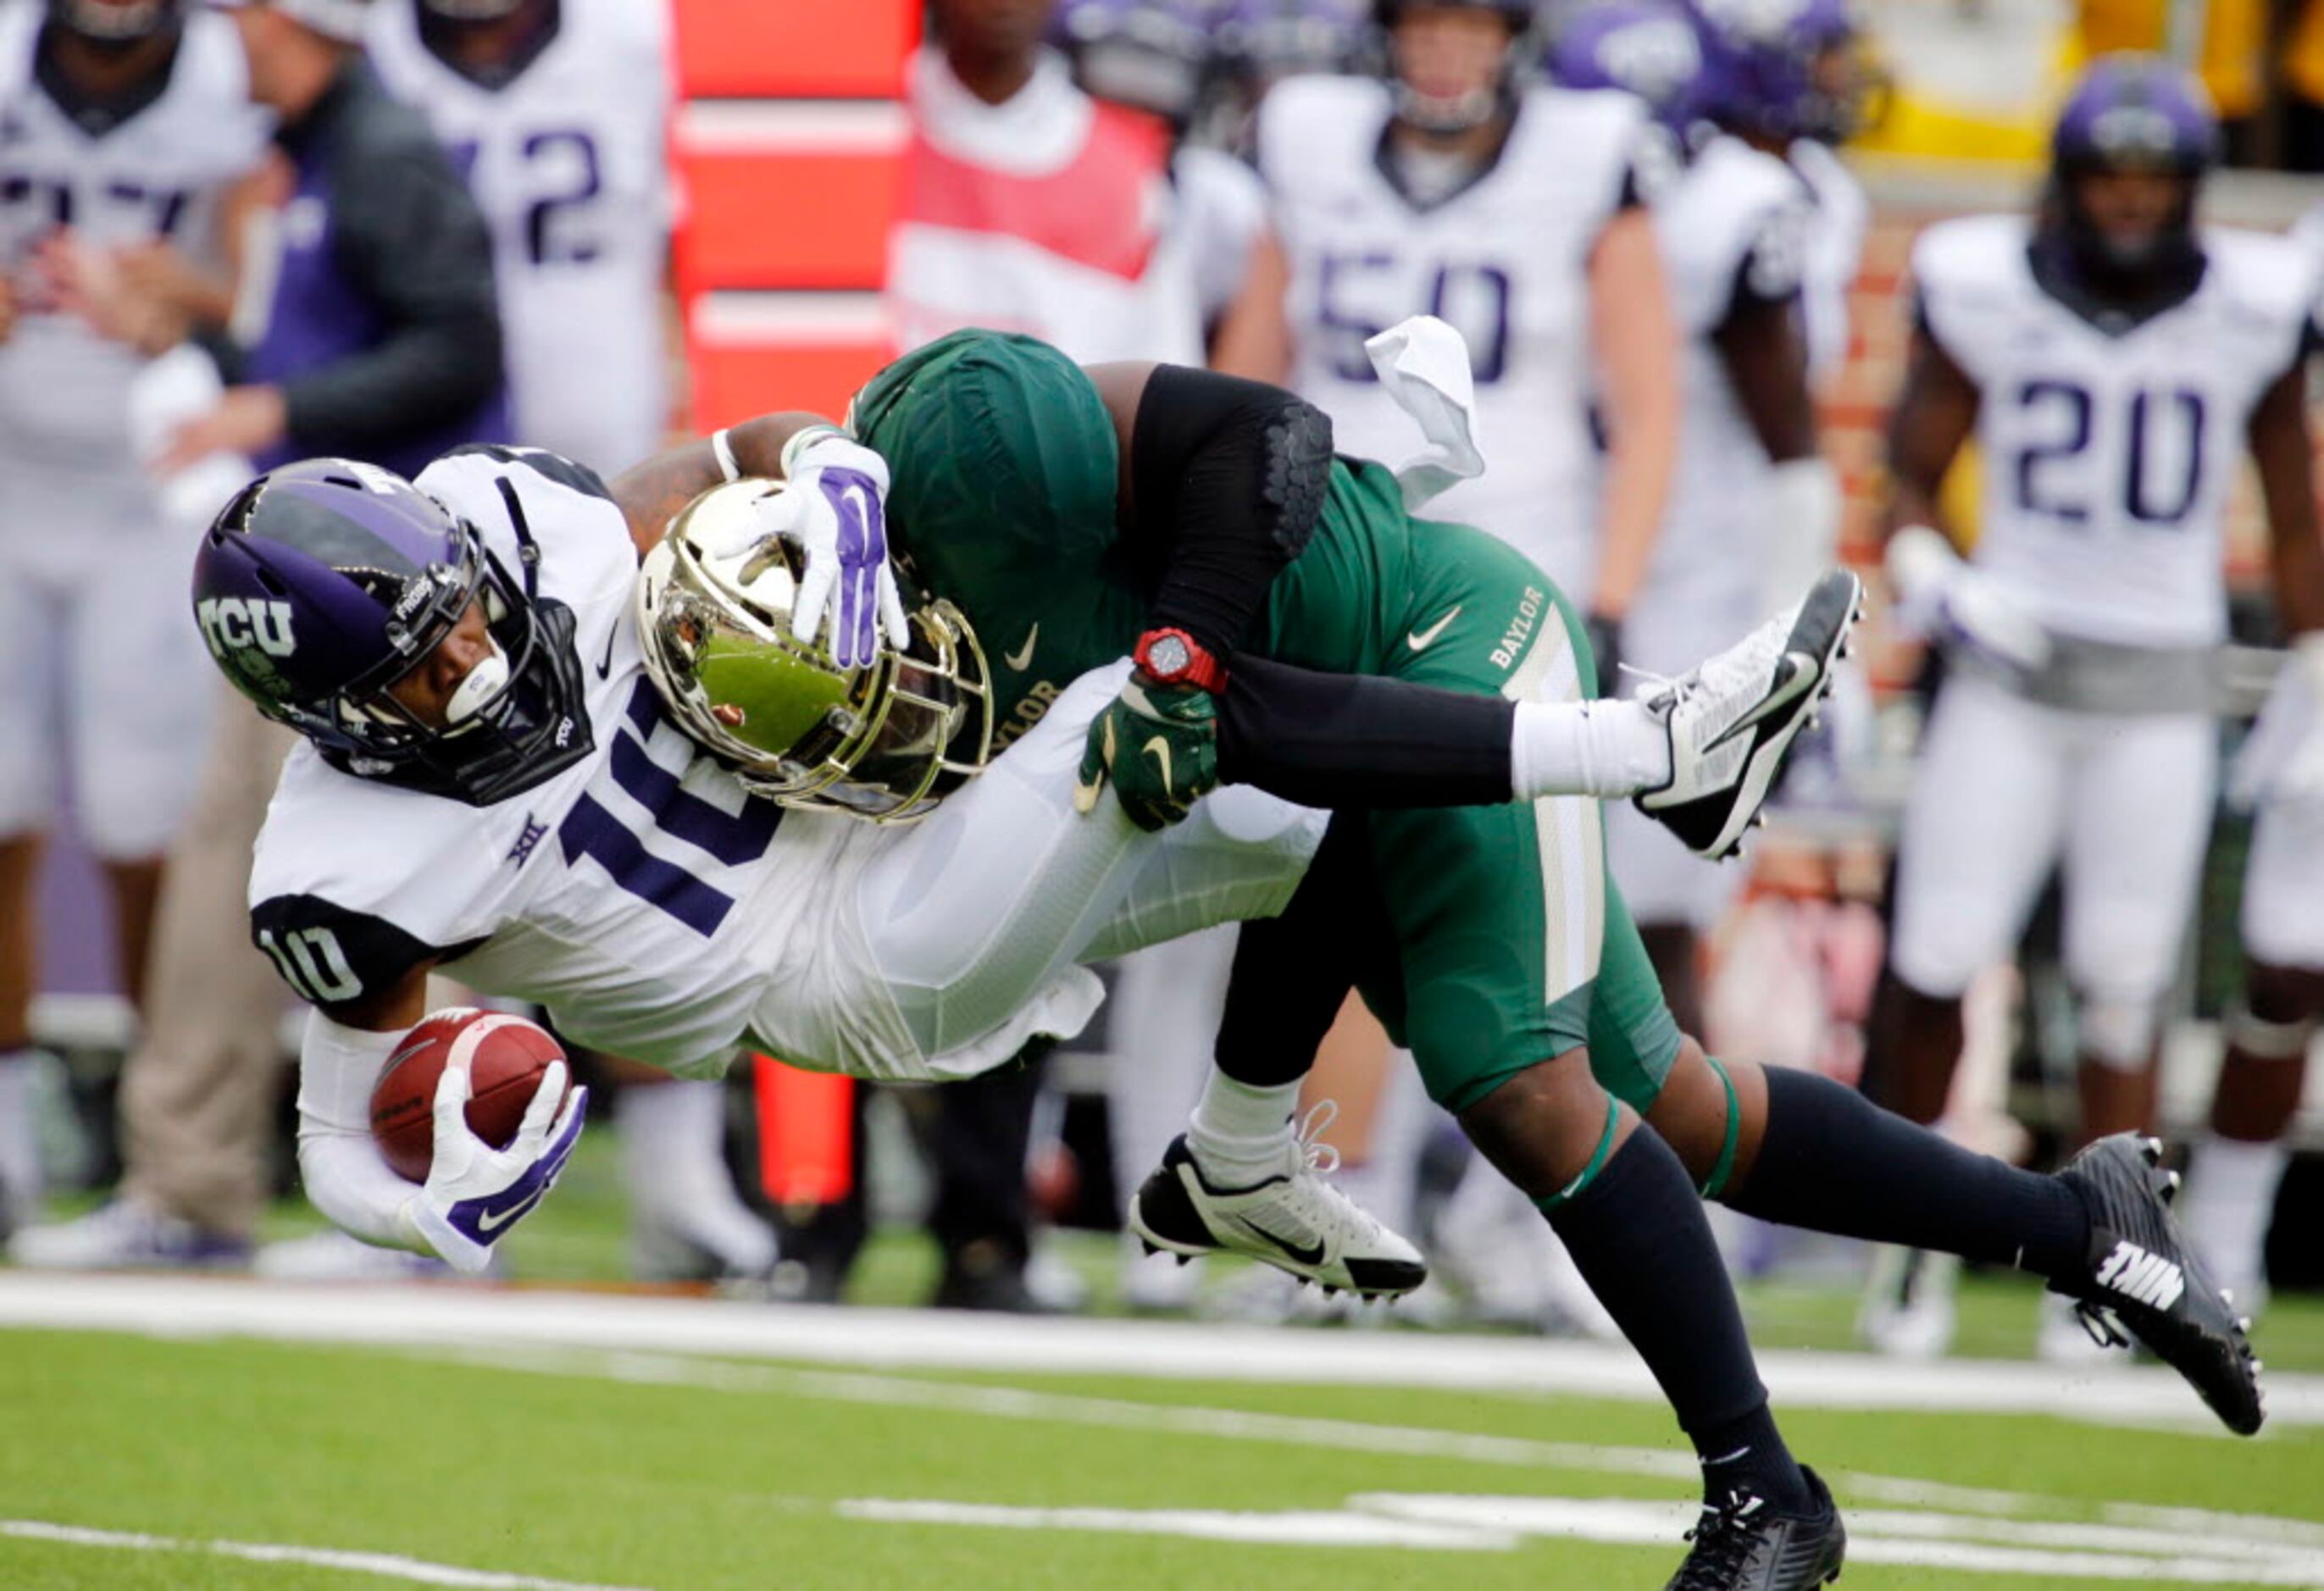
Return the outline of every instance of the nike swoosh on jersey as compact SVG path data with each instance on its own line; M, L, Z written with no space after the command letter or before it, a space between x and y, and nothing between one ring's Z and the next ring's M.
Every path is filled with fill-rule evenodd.
M609 677L613 654L619 633L619 625L616 621L609 636L604 658L596 667L601 681Z
M1811 686L1819 672L1816 658L1803 652L1790 652L1782 659L1787 675L1754 710L1737 721L1705 748L1706 751L1717 749L1738 735L1747 732L1788 706Z
M1038 640L1039 625L1037 621L1028 632L1021 648L1017 652L1004 655L1004 661L1012 671L1023 672L1028 668L1034 655Z
M1410 632L1406 638L1406 645L1416 653L1426 650L1461 613L1462 606L1457 605L1426 628Z
M549 1190L545 1186L533 1191L530 1196L505 1210L481 1212L476 1222L479 1233L490 1234L512 1223L540 1202Z

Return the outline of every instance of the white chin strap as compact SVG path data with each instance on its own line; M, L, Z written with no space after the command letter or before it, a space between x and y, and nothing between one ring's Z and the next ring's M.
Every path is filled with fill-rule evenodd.
M455 729L473 720L484 705L502 693L509 683L511 670L505 654L495 640L490 654L477 662L460 683L446 705L447 723Z

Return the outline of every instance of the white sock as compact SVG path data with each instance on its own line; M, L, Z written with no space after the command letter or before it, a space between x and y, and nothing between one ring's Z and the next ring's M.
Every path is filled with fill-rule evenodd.
M752 1273L770 1269L778 1256L774 1233L742 1202L724 1159L724 1085L715 1081L684 1081L624 1088L618 1093L613 1109L622 1148L624 1178L632 1201L633 1219L655 1223L713 1255L733 1271Z
M2292 1154L2283 1142L2250 1143L2206 1135L2198 1143L2184 1197L2179 1200L2177 1214L2191 1243L2221 1285L2236 1292L2239 1303L2255 1302L2255 1292L2264 1280L2264 1244L2279 1187Z
M1512 731L1511 774L1515 799L1527 801L1555 796L1625 796L1665 785L1672 776L1668 734L1663 724L1640 704L1630 700L1601 700L1580 704L1522 702L1517 705Z
M1299 1081L1265 1087L1240 1083L1213 1067L1189 1122L1188 1144L1205 1179L1222 1188L1244 1188L1284 1171L1286 1149L1292 1138L1290 1121L1298 1103Z

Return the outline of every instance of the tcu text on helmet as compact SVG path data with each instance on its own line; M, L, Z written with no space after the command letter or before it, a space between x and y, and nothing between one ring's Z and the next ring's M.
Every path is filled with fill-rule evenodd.
M255 648L272 658L290 657L295 649L290 603L283 601L226 597L204 599L198 606L198 617L211 651L222 657L228 651L244 652Z

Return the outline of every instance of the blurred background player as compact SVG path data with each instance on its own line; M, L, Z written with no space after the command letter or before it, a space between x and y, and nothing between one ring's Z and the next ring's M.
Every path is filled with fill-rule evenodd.
M2008 959L2052 866L2063 868L2065 970L2080 999L2081 1136L2090 1139L2152 1121L2160 1004L2172 979L2207 838L2216 777L2211 657L2225 635L2223 510L2240 455L2255 460L2278 555L2312 571L2316 527L2302 364L2314 279L2298 247L2282 239L2195 225L2200 182L2219 157L2218 128L2198 85L2156 58L2121 56L2094 64L2056 121L2051 177L2037 217L1974 216L1930 228L1912 258L1918 309L1906 382L1891 424L1888 566L1904 617L1941 639L1949 669L1931 719L1900 844L1892 955L1869 1060L1887 1104L1923 1124L1941 1117L1961 1042L1961 995L1978 971ZM1898 1351L1940 1352L1950 1336L1949 1271L1920 1278L1907 1266L1895 1295L1872 1301L1869 1335ZM1973 433L1985 460L1982 534L1970 562L1936 529L1941 475ZM2312 584L2277 591L2293 630L2324 621L2324 590ZM2044 1350L2072 1353L2080 1328L2056 1309L2044 1317Z
M2230 795L2256 812L2245 878L2240 928L2246 965L2244 987L2225 1024L2227 1044L2205 1134L2198 1136L2181 1214L2186 1231L2221 1283L2252 1314L2263 1312L2268 1294L2264 1249L2291 1151L2289 1136L2301 1098L2310 1050L2324 1009L2324 633L2314 630L2316 600L2279 602L2293 643L2255 731L2236 762ZM2274 545L2276 591L2324 593L2324 551L2313 538L2279 538Z
M198 527L172 522L132 441L132 394L152 353L175 340L185 324L160 311L137 326L136 344L109 341L90 319L124 274L152 271L173 246L224 275L229 194L264 152L264 124L248 110L245 62L231 23L170 0L55 0L0 7L0 296L14 305L13 325L0 345L0 1231L30 1216L38 1193L29 1004L34 979L34 887L44 832L69 774L79 839L100 860L110 891L117 978L143 1012L146 959L167 847L182 823L205 748L213 687L199 681L199 641L183 622L181 565Z
M390 91L426 113L491 226L515 440L589 464L608 478L657 451L672 426L671 372L682 355L669 277L673 198L668 160L670 79L669 20L661 7L615 0L388 0L376 7L368 40L371 62ZM666 1072L608 1059L632 1208L632 1268L642 1280L765 1275L777 1258L774 1234L742 1203L724 1164L725 1087L719 1081L672 1080ZM342 1255L368 1259L372 1251L353 1243L333 1245Z
M1625 657L1648 672L1671 675L1685 667L1693 636L1756 622L1784 605L1784 583L1829 563L1837 547L1840 501L1837 474L1818 453L1803 293L1813 197L1782 155L1722 129L1729 121L1764 126L1796 112L1819 42L1787 18L1761 18L1749 34L1709 20L1702 28L1674 6L1626 4L1592 8L1570 23L1552 53L1555 78L1573 88L1625 88L1644 97L1677 142L1683 161L1653 197L1654 225L1684 348L1686 406L1678 465L1652 566L1623 631ZM1674 1015L1686 1031L1702 1032L1699 941L1725 914L1747 875L1710 863L1655 833L1636 810L1614 809L1608 816L1609 861L1628 900ZM1720 124L1698 123L1713 109L1725 113Z
M387 97L363 59L364 0L268 0L235 8L251 100L278 119L275 139L289 167L272 257L249 263L250 278L271 286L238 358L240 381L175 429L159 454L165 470L224 451L268 464L298 451L356 456L410 470L462 440L507 441L499 326L486 227L421 116ZM69 1225L20 1232L10 1252L21 1264L82 1267L244 1258L263 1204L281 1059L279 986L266 958L250 945L244 904L252 849L289 737L235 700L221 712L186 829L172 851L154 935L144 1040L124 1072L124 1147L127 1171L119 1198ZM160 1166L203 1193L198 1210L146 1191ZM187 628L180 606L169 633Z

